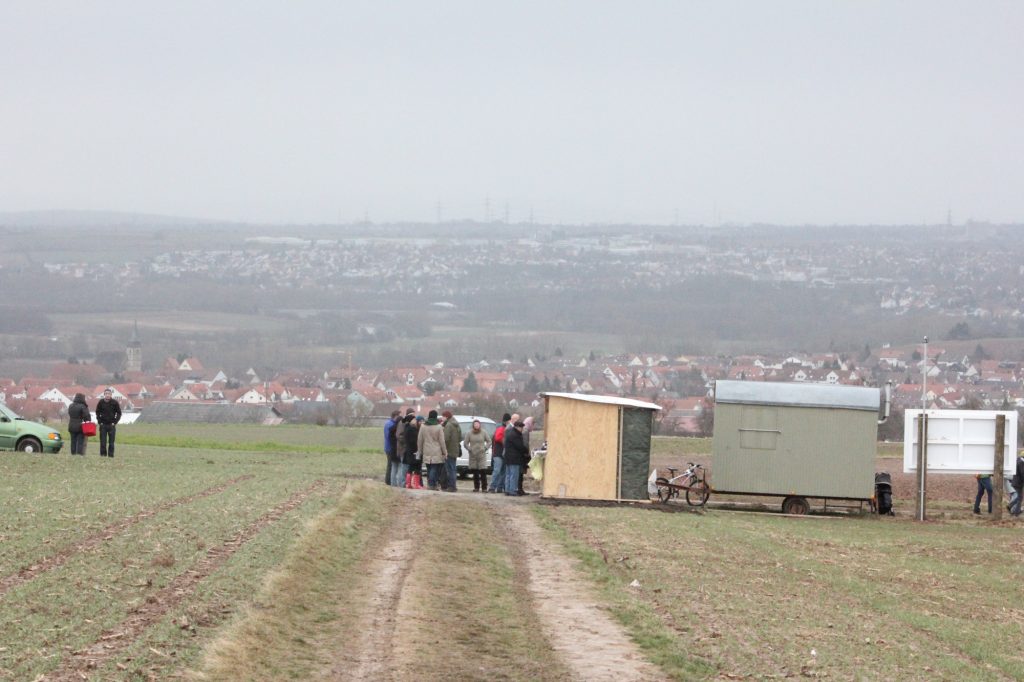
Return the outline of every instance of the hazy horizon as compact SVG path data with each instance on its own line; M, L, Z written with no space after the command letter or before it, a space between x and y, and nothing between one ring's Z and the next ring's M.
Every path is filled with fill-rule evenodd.
M1024 223L1024 133L1015 116L1024 102L1024 49L1019 40L1024 4L963 2L843 3L524 2L512 4L442 3L180 3L158 7L120 1L83 4L58 1L0 8L0 47L6 92L0 111L1 211L96 210L250 223L446 222L463 220L553 223L720 224L938 224L968 220Z

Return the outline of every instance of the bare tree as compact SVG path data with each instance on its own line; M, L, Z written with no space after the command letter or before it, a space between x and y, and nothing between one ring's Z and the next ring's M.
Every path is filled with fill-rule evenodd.
M325 411L325 415L334 426L366 426L369 422L373 409L372 403L356 393L351 393L346 396L341 396L331 399Z
M714 429L714 403L705 399L702 403L702 409L697 419L698 423L699 434L703 437L712 437Z

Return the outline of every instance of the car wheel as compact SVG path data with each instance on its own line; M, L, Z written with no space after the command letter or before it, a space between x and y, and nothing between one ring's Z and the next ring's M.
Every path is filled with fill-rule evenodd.
M29 438L25 438L18 442L16 449L19 451L33 453L42 451L42 447L40 441L30 437Z

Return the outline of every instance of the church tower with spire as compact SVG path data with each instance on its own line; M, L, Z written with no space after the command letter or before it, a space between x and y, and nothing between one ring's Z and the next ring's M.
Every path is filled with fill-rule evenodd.
M141 372L142 366L142 349L138 334L137 319L134 324L132 336L126 347L126 351L125 372Z

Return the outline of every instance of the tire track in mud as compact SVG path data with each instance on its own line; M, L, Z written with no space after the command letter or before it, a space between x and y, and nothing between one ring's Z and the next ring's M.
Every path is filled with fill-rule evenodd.
M665 673L644 658L638 647L627 635L624 630L593 598L587 581L580 575L573 561L549 540L526 507L519 504L506 505L498 518L508 531L503 535L513 556L524 565L516 571L525 570L533 608L537 613L549 643L579 680L610 682L660 680L665 678Z
M103 632L93 644L81 650L73 652L58 669L46 675L43 679L57 681L81 680L130 647L142 633L194 592L197 586L230 559L262 530L302 504L327 481L321 479L292 495L285 501L270 510L218 546L210 548L204 557L188 570L177 576L165 587L146 598L145 602L134 609L129 617L116 627Z
M370 578L365 593L370 595L364 604L357 620L359 633L349 649L342 656L342 662L337 663L331 668L329 680L378 680L393 679L395 674L393 642L402 592L412 568L417 536L423 532L421 502L405 498L398 508L390 512L391 524L382 531L390 539L364 563L362 571Z
M32 580L42 574L60 567L74 556L94 549L135 525L162 512L220 493L232 486L254 477L250 474L246 474L193 494L175 499L118 520L27 567L24 567L0 580L0 599L13 588Z

